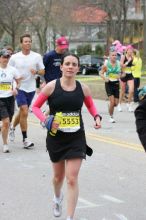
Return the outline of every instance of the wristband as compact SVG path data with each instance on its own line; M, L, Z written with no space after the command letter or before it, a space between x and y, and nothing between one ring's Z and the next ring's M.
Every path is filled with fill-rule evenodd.
M98 114L97 113L94 117L94 120L95 122L98 116L100 118L100 122L102 120L102 116L101 116Z
M54 116L53 115L49 115L49 117L44 121L45 127L49 130L47 131L51 131L52 125L54 118Z

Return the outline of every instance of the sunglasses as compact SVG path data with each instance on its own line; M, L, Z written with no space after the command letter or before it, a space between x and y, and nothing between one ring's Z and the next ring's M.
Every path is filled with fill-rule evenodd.
M10 58L10 55L5 55L7 56L0 56L3 58L8 58L6 59Z

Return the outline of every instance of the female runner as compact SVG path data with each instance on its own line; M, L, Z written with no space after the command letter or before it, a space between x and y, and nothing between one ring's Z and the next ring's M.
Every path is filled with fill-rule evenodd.
M61 66L62 76L60 79L54 80L48 83L42 90L34 104L32 109L35 115L44 123L48 130L46 142L47 142L47 149L49 153L50 158L52 162L54 176L53 179L54 192L54 196L53 200L54 204L53 212L55 217L61 216L61 203L63 198L62 187L64 179L66 176L67 184L67 220L73 220L73 218L78 198L78 176L79 172L82 162L82 160L86 158L86 154L91 153L91 148L87 147L81 111L84 102L87 107L90 113L93 117L95 121L95 128L101 128L101 117L98 113L91 97L90 91L87 85L81 83L75 80L75 76L79 70L79 59L76 55L68 53L62 57ZM40 108L47 99L48 101L50 110L50 114L49 119L44 115ZM61 122L56 122L55 116L58 112L62 112ZM53 131L57 128L57 133Z

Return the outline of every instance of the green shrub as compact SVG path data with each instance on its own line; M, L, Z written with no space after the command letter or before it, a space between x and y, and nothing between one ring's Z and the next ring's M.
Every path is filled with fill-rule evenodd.
M92 54L92 48L91 44L87 44L85 45L81 45L77 47L77 53L79 56L83 55Z
M103 56L104 54L104 48L100 45L96 45L95 49L95 53L99 56Z

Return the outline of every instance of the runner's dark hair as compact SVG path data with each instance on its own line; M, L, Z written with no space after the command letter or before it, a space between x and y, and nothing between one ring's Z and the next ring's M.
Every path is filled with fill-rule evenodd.
M62 56L61 61L61 66L63 64L65 57L70 56L71 56L75 57L78 61L78 67L80 65L80 61L78 56L76 54L69 52L67 52Z
M32 42L31 35L27 33L25 35L24 33L21 37L20 35L20 43L24 42L23 41L23 37L24 39L26 37L31 39Z

